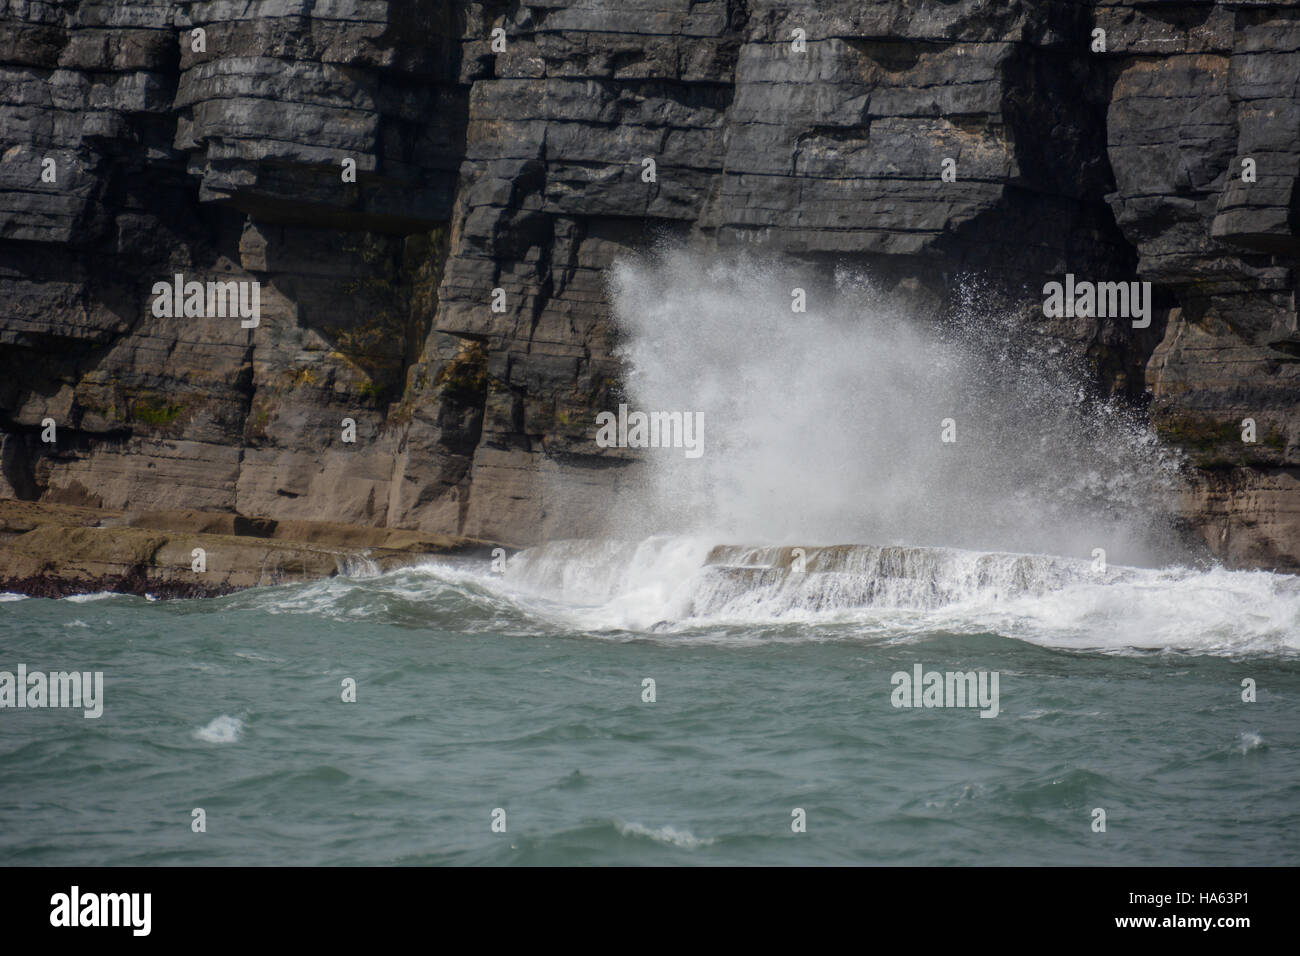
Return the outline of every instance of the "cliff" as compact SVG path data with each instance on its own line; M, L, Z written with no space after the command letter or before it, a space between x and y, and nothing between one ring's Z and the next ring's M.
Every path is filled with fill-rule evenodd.
M0 498L115 513L200 511L277 522L325 521L524 544L583 533L587 518L611 503L636 464L624 453L594 447L591 422L616 401L621 374L603 276L616 255L667 234L722 248L759 248L824 269L847 261L941 306L960 295L960 276L989 275L1021 309L1024 335L1046 335L1087 362L1100 389L1147 408L1154 426L1192 461L1181 518L1228 565L1300 570L1300 344L1295 305L1300 159L1300 8L1250 0L1010 0L765 2L761 0L551 0L535 3L452 0L33 0L0 6ZM1122 319L1044 319L1041 287L1065 274L1152 282L1157 309L1147 330ZM233 319L178 319L155 314L153 287L181 274L185 281L259 282L260 315L254 328ZM940 179L943 159L956 158L957 182ZM1242 419L1256 421L1258 441L1241 441ZM504 313L491 310L493 289L504 289Z

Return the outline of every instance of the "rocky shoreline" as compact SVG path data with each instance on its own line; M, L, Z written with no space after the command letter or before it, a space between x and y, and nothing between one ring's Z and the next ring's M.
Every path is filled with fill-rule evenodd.
M1008 335L1044 342L1088 371L1090 389L1135 408L1191 468L1176 517L1227 566L1300 571L1300 338L1296 302L1300 236L1300 6L1256 0L946 0L794 0L552 0L542 5L456 0L338 0L332 3L141 0L49 0L0 10L0 500L94 509L99 517L64 536L82 558L54 554L54 533L30 529L8 545L3 576L30 589L89 580L137 589L163 566L185 568L189 526L143 528L140 517L187 510L230 516L212 550L241 555L201 585L178 572L174 586L216 588L329 567L330 547L286 530L324 515L343 525L523 544L591 534L637 479L636 453L594 443L596 416L618 407L624 373L606 280L614 263L663 239L690 242L706 256L767 255L815 277L856 269L938 324L964 301L968 276L1009 302ZM1071 274L1088 281L1151 283L1142 328L1121 317L1045 316L1041 289ZM251 312L176 302L191 283ZM263 515L283 531L259 538L237 515Z
M323 522L249 520L226 514L185 511L131 513L0 500L0 592L50 598L98 592L120 592L163 599L222 596L244 588L316 580L363 566L388 571L433 557L454 556L487 559L502 545L469 538ZM201 549L203 569L196 571L196 549Z

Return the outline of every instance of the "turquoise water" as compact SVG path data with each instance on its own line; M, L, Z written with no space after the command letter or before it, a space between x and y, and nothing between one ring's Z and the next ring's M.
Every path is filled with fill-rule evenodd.
M797 613L760 606L776 585L747 582L745 612L715 596L707 614L697 557L694 570L665 593L622 578L611 599L576 601L564 586L542 593L524 575L451 564L367 577L263 589L212 600L157 602L128 596L0 602L0 669L104 671L104 716L92 721L76 710L0 710L0 862L11 865L234 864L1294 864L1300 861L1300 661L1293 577L1206 572L1072 586L971 596L817 602ZM991 720L968 708L894 708L891 674L926 669L999 672L1000 712ZM667 619L630 627L630 606ZM1148 646L1116 630L1124 620L1145 631ZM1223 611L1218 619L1186 597L1194 591ZM1241 702L1242 678L1256 681L1258 702ZM191 832L192 809L206 811L206 833ZM1181 648L1153 621L1187 631ZM341 700L343 679L356 680L356 703ZM1106 832L1092 832L1094 807L1106 810ZM806 832L792 832L793 809L806 811ZM644 678L655 680L655 702L642 701ZM495 809L505 810L505 833L491 830ZM1099 600L1112 592L1123 612Z

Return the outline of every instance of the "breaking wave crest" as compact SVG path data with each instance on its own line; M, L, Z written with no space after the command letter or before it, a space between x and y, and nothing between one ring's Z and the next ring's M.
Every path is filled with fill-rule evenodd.
M589 611L589 621L639 630L680 630L718 624L836 623L862 626L866 633L931 630L990 632L1046 645L1109 648L1168 648L1215 652L1300 650L1300 577L1253 571L1102 567L1090 561L1045 555L977 552L945 548L878 547L853 545L799 548L716 545L690 538L655 538L639 542L571 541L549 543L517 554L507 570L507 580L525 590Z
M1263 572L1177 567L1154 569L1095 565L1092 561L1055 556L928 548L852 545L801 548L720 545L701 538L664 536L640 540L561 540L518 552L499 575L482 564L439 562L368 578L340 579L242 593L221 602L279 613L317 614L335 619L368 620L422 628L548 636L566 634L731 644L813 640L905 640L936 634L991 634L1049 647L1121 652L1167 650L1216 655L1261 654L1291 655L1300 652L1300 577Z

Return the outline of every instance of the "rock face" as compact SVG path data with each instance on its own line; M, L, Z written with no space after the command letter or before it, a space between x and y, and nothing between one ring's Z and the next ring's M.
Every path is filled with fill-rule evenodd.
M507 554L490 543L415 531L362 527L335 523L247 519L237 515L188 511L142 512L130 515L109 510L8 500L0 502L0 591L47 597L111 591L165 598L217 596L244 588L314 580L339 574L385 571L414 564L433 555L485 558Z
M813 0L548 0L532 3L455 0L29 0L0 8L0 498L121 511L190 509L284 522L316 520L524 543L576 534L632 480L635 463L593 444L593 417L616 402L621 372L602 275L619 254L666 234L721 248L756 247L822 268L848 261L941 304L955 299L960 274L990 274L1022 309L1026 334L1046 334L1090 363L1100 389L1146 405L1158 430L1192 459L1183 518L1229 564L1300 570L1300 344L1295 305L1300 159L1300 8L1252 1ZM1147 330L1120 318L1043 319L1041 287L1064 274L1153 282L1157 309ZM154 283L258 282L258 322L156 315ZM941 180L944 158L957 160L957 183ZM1244 418L1255 421L1256 442L1241 441Z

